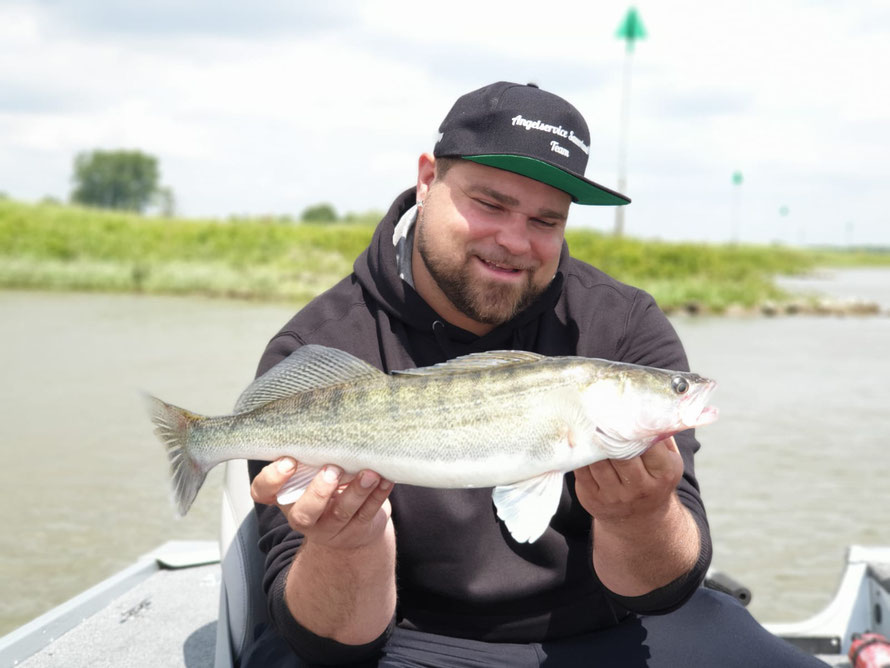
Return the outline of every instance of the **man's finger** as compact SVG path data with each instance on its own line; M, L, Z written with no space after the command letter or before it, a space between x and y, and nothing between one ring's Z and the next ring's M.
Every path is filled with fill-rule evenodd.
M614 471L621 485L626 486L635 486L642 483L646 474L646 470L638 458L633 458L626 460L606 460L610 465Z
M384 505L394 485L388 480L380 478L377 484L361 506L356 511L354 515L354 520L365 523L371 523L377 519L378 512ZM389 516L389 510L386 515L387 520Z
M349 485L339 487L339 493L332 498L324 514L312 528L312 539L337 547L362 545L380 534L388 522L391 512L387 499L393 486L391 482L383 479L376 473L369 471L362 471Z
M590 465L588 469L593 479L600 489L614 489L621 485L622 481L617 470L613 466L611 460L601 460Z
M293 475L297 467L297 462L288 456L266 465L254 479L251 485L251 496L255 502L274 505L276 495L283 484Z
M335 525L341 527L352 521L357 512L361 509L382 480L379 475L370 471L362 471L342 492L331 507L330 514Z
M585 499L597 496L600 491L600 487L593 477L588 466L584 466L574 471L576 493L580 499Z
M656 443L641 455L640 459L643 465L650 476L657 478L676 474L678 468L682 472L682 462L674 439L672 437Z
M315 476L302 495L291 505L279 506L285 514L291 527L304 533L313 527L326 510L331 499L337 492L342 472L337 466L327 465Z

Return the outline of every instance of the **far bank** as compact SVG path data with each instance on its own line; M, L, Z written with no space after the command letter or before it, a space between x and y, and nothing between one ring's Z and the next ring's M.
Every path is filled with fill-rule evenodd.
M54 204L28 204L0 199L0 287L6 288L205 296L298 304L306 302L350 272L354 260L371 239L375 221L368 219L350 223L298 223L276 218L243 218L224 221L147 217L127 213ZM714 313L752 312L765 309L818 309L812 302L794 298L777 284L776 276L802 276L821 266L890 265L890 251L809 250L778 246L681 243L609 237L593 230L571 229L565 234L572 254L621 280L649 291L667 312Z

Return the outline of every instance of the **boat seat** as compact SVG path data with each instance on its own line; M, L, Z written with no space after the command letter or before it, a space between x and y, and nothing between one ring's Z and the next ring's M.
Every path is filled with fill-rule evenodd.
M258 548L258 531L253 501L249 492L249 479L246 460L233 460L225 463L222 499L220 538L221 572L219 615L217 625L215 660L215 668L233 668L237 666L247 646L253 639L255 626L267 619L266 599L262 586L264 556Z

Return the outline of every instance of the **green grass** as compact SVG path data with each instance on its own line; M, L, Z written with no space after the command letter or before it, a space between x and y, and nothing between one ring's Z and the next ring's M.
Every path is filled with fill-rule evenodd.
M30 205L0 200L0 286L9 287L187 294L262 299L305 301L330 286L350 271L353 259L369 242L373 228L366 224L309 225L260 222L253 220L220 221L147 218L132 214L56 205Z
M278 219L234 219L227 221L150 218L131 214L53 204L30 205L0 198L0 287L184 294L304 302L347 275L356 256L367 246L373 231L372 220L333 224L292 223ZM666 310L690 307L719 312L733 305L748 307L784 297L771 281L776 274L799 274L824 265L890 264L890 252L806 251L782 247L652 242L608 237L591 231L572 230L566 235L573 255L596 266L619 279L649 290Z
M721 312L733 305L751 307L766 300L782 299L786 296L773 284L773 277L780 274L800 274L811 270L815 265L813 258L804 251L771 246L723 245L696 243L675 243L621 239L585 231L569 231L566 237L573 254L621 280L642 287L651 293L665 310L692 308Z

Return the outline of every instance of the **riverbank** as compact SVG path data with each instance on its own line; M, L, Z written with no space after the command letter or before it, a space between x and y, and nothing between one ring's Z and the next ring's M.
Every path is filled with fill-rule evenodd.
M210 296L297 304L304 303L350 272L354 258L366 247L373 233L373 220L347 224L308 224L270 218L236 219L226 221L144 217L133 214L53 204L29 204L0 199L0 288ZM890 266L890 253L810 251L779 246L720 245L615 239L590 230L569 230L566 236L573 255L653 294L666 312L709 313L747 313L771 309L777 312L818 312L826 310L812 300L797 299L776 283L776 276L804 275L819 266L878 264Z

